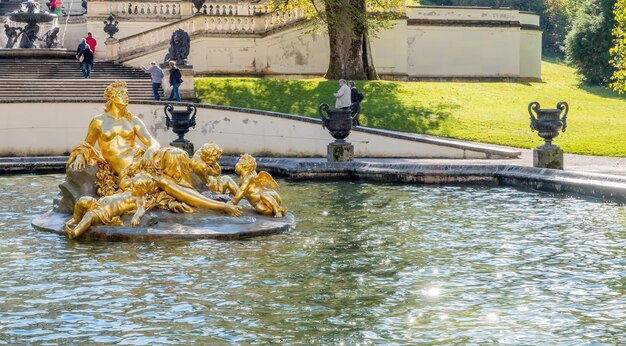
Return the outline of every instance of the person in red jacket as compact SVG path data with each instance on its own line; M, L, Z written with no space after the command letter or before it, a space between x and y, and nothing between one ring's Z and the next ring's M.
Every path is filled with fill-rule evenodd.
M91 32L88 32L87 38L86 36L85 38L86 42L89 46L90 47L92 52L95 53L96 49L96 41L93 37Z

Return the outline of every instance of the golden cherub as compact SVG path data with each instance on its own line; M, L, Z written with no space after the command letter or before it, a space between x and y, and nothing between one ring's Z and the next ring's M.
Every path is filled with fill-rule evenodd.
M112 195L103 197L97 200L95 198L88 196L81 197L76 204L74 210L73 218L67 221L65 230L71 240L78 237L88 230L91 225L103 224L106 225L123 225L122 221L120 217L125 214L134 213L131 222L132 227L137 227L140 223L146 211L150 210L153 206L148 201L148 196L156 190L156 183L151 175L142 171L132 178L128 184L129 190ZM70 226L77 224L73 229Z
M282 200L278 193L274 190L278 185L268 172L262 171L257 174L256 169L257 165L255 160L250 154L243 154L235 166L235 172L240 175L239 188L232 200L228 202L237 205L242 198L246 198L251 205L255 208L256 212L262 215L277 217L283 217L287 214L287 209L281 206ZM266 188L267 184L272 188Z
M235 195L239 189L237 184L230 176L221 176L221 168L217 161L222 157L222 149L215 143L213 141L206 143L194 153L192 160L192 169L202 180L212 193Z

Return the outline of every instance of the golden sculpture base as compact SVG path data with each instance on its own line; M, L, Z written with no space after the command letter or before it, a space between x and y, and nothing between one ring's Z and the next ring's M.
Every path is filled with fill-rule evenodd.
M213 212L199 211L192 213L178 214L162 210L153 211L147 214L138 227L130 227L130 214L122 217L125 226L107 226L103 225L93 226L77 240L97 241L149 241L173 239L218 239L231 240L270 235L287 231L294 225L295 219L291 212L282 218L274 218L258 215L249 207L244 209L244 215L240 217L234 217L222 216ZM72 215L50 211L31 220L33 227L39 230L59 234L65 236L65 223L70 219Z

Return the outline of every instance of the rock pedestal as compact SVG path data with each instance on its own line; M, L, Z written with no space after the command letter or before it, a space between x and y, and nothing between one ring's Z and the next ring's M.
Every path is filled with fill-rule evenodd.
M563 161L563 150L555 145L553 148L543 148L541 147L533 149L533 166L539 168L564 169Z
M353 161L354 155L354 146L347 142L340 143L334 142L327 145L327 160L330 162L346 162Z

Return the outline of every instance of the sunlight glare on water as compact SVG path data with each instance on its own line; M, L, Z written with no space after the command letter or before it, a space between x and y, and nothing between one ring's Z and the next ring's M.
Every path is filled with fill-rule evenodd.
M626 214L623 205L500 187L420 186L341 182L323 183L280 181L280 192L287 207L299 220L294 230L284 234L241 241L174 241L135 243L67 241L64 237L32 230L30 219L50 208L62 175L0 176L0 344L69 344L118 343L131 345L256 343L357 345L434 343L445 344L552 344L626 344Z

